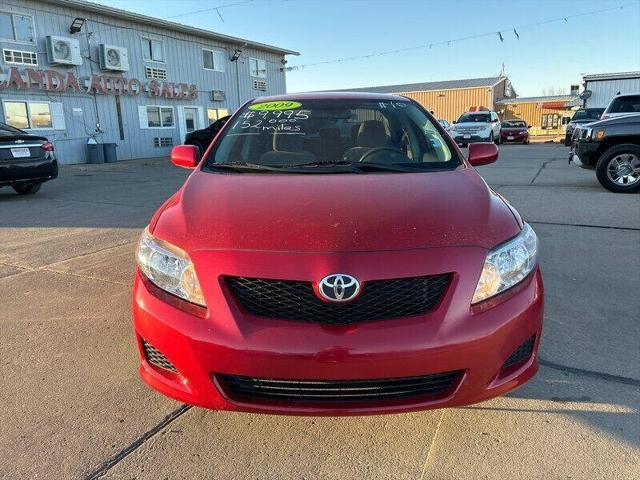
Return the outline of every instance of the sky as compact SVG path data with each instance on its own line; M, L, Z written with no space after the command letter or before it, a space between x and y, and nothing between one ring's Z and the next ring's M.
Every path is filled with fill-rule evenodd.
M412 47L422 47L402 52L300 68L287 73L287 90L293 92L496 76L504 69L519 96L529 96L568 92L569 85L580 83L581 73L601 73L640 70L640 0L518 1L511 2L458 0L449 1L411 0L92 0L99 3L300 52L300 56L288 56L288 66L303 65ZM467 40L449 41L485 33L489 36ZM552 19L562 19L535 26L526 26ZM591 14L584 13L610 8L614 10ZM497 31L503 31L503 41L498 37ZM515 27L520 39L513 33Z

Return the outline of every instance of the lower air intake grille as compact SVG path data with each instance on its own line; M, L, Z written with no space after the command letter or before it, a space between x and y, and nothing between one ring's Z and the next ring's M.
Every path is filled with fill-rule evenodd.
M157 367L174 373L178 372L171 362L158 350L143 339L142 342L145 355L146 358L149 363Z
M426 397L441 397L453 391L462 377L462 370L421 376L367 380L292 380L259 378L231 375L216 375L218 381L229 397L236 400L272 402L282 401L299 403L368 402L415 399Z
M505 362L502 367L503 370L523 362L529 359L532 355L535 342L535 335L529 338L514 351Z
M259 316L332 325L347 325L372 321L423 314L436 306L450 282L451 274L435 275L396 279L368 281L363 284L362 294L353 301L346 303L330 303L320 300L315 293L311 282L234 277L227 277L226 282L242 307L252 314Z

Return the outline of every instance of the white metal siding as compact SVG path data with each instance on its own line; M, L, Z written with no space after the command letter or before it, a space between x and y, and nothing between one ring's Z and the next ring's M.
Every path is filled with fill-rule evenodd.
M153 147L153 137L173 137L174 144L182 143L179 132L177 111L180 107L191 105L200 107L204 113L207 108L223 108L232 111L247 100L257 96L281 94L286 92L285 73L281 71L283 55L242 46L222 43L187 34L102 16L79 10L70 10L34 0L8 0L0 3L0 10L24 13L34 16L36 44L32 46L20 45L20 50L38 51L38 69L54 69L63 73L72 69L84 90L83 79L95 74L109 73L100 70L98 63L98 45L104 43L128 48L130 70L122 74L127 78L136 78L146 83L145 66L166 68L168 82L196 84L199 98L192 100L180 100L150 97L143 93L135 97L122 95L120 99L125 139L120 139L116 110L116 101L113 95L94 96L86 94L41 92L37 90L18 91L13 89L2 90L2 99L36 100L61 103L66 131L49 130L40 132L54 142L61 163L83 163L86 141L98 120L104 133L97 137L99 143L118 143L118 159L131 159L167 155L170 147ZM75 68L48 64L45 35L79 38L84 64ZM174 106L175 129L140 129L139 106L155 104ZM249 68L249 57L264 59L267 63L267 91L263 92L254 90ZM142 36L163 40L165 63L145 62L142 55ZM205 70L203 66L202 47L227 54L223 72ZM87 20L81 32L72 36L67 30L75 17L83 17ZM211 101L210 90L224 90L226 97L225 102ZM228 59L237 47L244 52L236 63ZM16 43L0 41L0 48L17 48ZM8 72L11 65L0 64L1 71ZM82 110L82 115L72 113L74 108ZM93 62L86 58L90 51ZM5 113L0 111L0 121Z
M584 88L592 91L592 95L586 101L586 108L606 108L614 96L620 93L640 93L640 77L635 78L613 80L593 81L587 81Z

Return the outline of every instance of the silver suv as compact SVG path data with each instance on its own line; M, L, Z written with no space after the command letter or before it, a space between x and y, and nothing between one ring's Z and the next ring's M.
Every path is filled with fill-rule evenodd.
M470 143L479 142L491 142L500 143L500 134L501 124L496 112L490 111L481 111L477 112L467 112L461 115L459 119L451 126L450 135L458 145L465 146Z

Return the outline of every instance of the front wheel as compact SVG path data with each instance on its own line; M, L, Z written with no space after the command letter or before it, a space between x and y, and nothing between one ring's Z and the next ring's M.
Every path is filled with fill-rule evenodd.
M34 194L40 190L42 184L38 183L36 184L23 184L13 185L13 189L20 195L29 195Z
M596 165L596 174L597 178L603 187L613 192L622 193L632 193L640 190L640 146L635 144L620 144L612 147L605 151L599 158Z
M493 132L491 132L489 137L488 142L493 143L495 142L494 136Z

